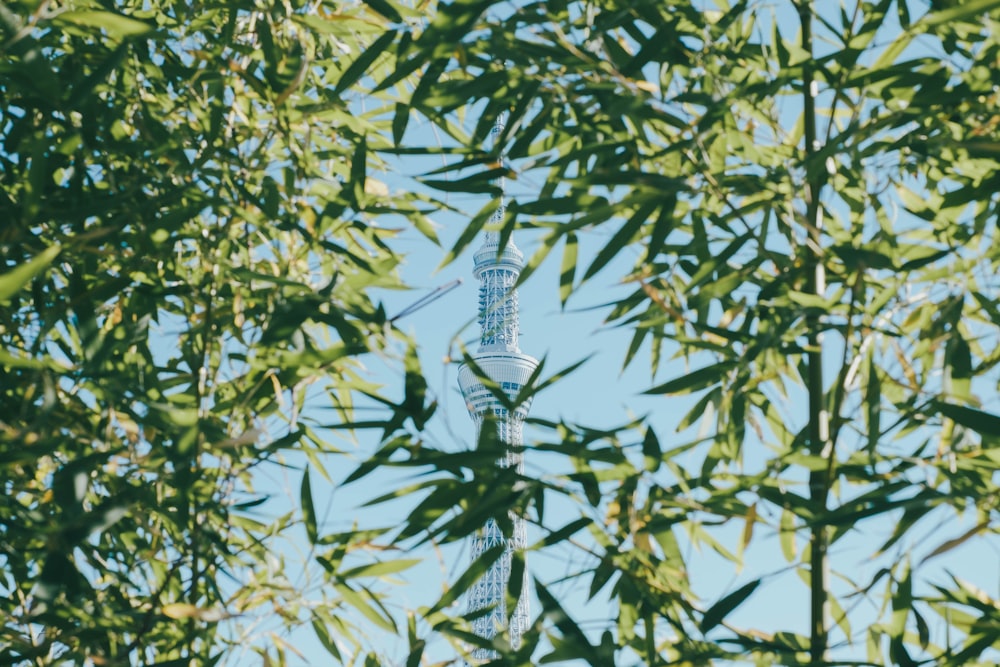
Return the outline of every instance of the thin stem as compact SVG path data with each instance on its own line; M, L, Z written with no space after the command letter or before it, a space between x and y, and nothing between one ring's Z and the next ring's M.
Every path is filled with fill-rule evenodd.
M808 240L806 253L810 264L808 291L822 297L825 293L825 275L822 254L822 214L820 204L820 191L823 185L824 172L812 164L817 145L816 82L811 60L803 64L803 101L806 178L804 191ZM824 664L829 640L827 627L828 591L828 538L826 525L818 521L810 527L810 659L813 664ZM810 453L816 456L833 457L833 451L829 444L829 416L826 408L822 364L822 339L820 318L814 315L809 318L807 344L808 437ZM827 508L830 474L827 467L810 473L810 496L814 516L822 516ZM797 6L801 24L802 48L811 55L813 48L812 23L813 17L811 3L803 0Z

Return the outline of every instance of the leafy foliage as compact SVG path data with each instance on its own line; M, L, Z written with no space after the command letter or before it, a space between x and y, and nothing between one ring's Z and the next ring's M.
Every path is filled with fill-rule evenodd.
M559 287L561 301L585 301L586 287L611 275L630 291L607 307L607 321L633 332L624 365L650 358L653 395L694 394L694 407L679 422L680 432L700 431L683 444L656 429L654 418L610 431L542 421L527 457L550 451L565 463L549 480L518 479L507 505L552 534L537 547L572 544L590 554L589 565L570 575L573 589L610 597L619 614L600 631L584 629L555 597L539 588L544 645L508 654L512 664L578 659L589 664L701 664L716 657L786 665L860 661L881 664L965 664L990 660L997 601L977 589L982 606L970 609L967 582L938 583L937 556L997 529L996 453L997 315L996 78L998 4L886 1L829 6L811 2L762 3L718 1L712 5L654 2L525 2L512 11L475 1L443 4L431 26L415 39L409 59L428 58L423 77L402 115L419 111L468 150L450 166L457 175L490 159L478 147L497 112L511 113L500 143L512 163L508 178L545 184L509 207L503 230L534 228L543 236L524 278L562 247ZM811 617L807 634L742 624L733 613L767 588L773 573L746 580L713 600L699 599L690 582L697 565L681 555L690 547L714 550L740 571L744 553L761 535L807 583ZM473 507L475 494L440 499L433 526L414 511L403 535L426 529L446 540L465 536L462 512L442 525L448 501L464 511ZM866 541L868 556L885 565L872 580L860 580L830 553ZM554 493L571 499L583 523L551 523L544 513ZM447 191L481 192L490 174L443 183L438 169L426 184ZM880 612L862 627L851 625L856 599L869 599ZM482 120L467 137L453 118L469 105L482 111ZM447 256L458 257L487 218L480 213ZM580 256L577 242L586 234L601 234L603 246L591 257ZM936 542L934 525L956 519L969 530ZM498 483L493 473L466 459L480 490ZM403 465L434 466L439 454L423 449ZM436 468L445 480L468 479L469 471ZM690 370L679 375L667 356L683 359ZM931 538L922 561L908 552ZM569 540L582 527L590 531L590 541ZM630 255L639 258L630 270L619 272Z
M429 635L446 636L461 651L485 641L472 635L456 603L497 554L485 553L428 606L398 614L378 582L416 566L422 547L467 539L489 516L510 531L510 511L526 516L542 537L528 550L580 554L563 582L537 581L540 614L519 648L495 641L504 664L704 664L716 659L771 664L977 664L995 659L997 600L958 576L943 578L938 565L955 550L997 532L997 214L999 2L729 3L616 2L456 0L414 10L390 0L355 4L210 2L194 8L170 2L101 4L17 2L0 7L0 214L0 369L0 451L7 502L0 507L2 659L29 664L213 664L251 650L278 661L296 650L286 633L307 626L334 659L346 664L385 664L377 633L405 635L408 666L426 663ZM650 365L648 395L693 405L669 434L655 414L609 428L539 417L527 455L551 461L551 474L536 480L493 465L503 448L487 427L477 447L457 453L420 437L434 412L414 345L393 328L372 290L401 287L393 230L374 219L394 215L435 243L429 195L396 195L371 175L392 155L451 155L422 181L444 193L489 193L497 175L544 184L508 207L502 234L529 227L542 237L522 279L547 261L559 263L558 299L578 304L599 280L620 284L624 295L605 307L607 321L632 335L621 362ZM395 467L424 473L411 487L382 489L372 503L407 503L403 525L327 532L314 504L314 483L338 449L316 415L330 407L339 432L368 428L381 435L380 448L345 478L350 485ZM769 592L778 571L741 573L751 549L762 549L805 580L809 630L759 626L740 611ZM269 517L254 486L262 469L293 451L309 462L288 510ZM701 595L694 549L730 562L736 578L724 592ZM372 385L360 362L373 353L399 364L403 399ZM596 628L553 590L563 584L617 612ZM493 203L473 217L444 257L453 262L488 223ZM291 544L307 544L309 582L293 581L282 570ZM837 551L861 545L879 570L860 580ZM409 127L419 119L436 125L446 145L418 146ZM480 149L498 113L510 113L497 149ZM535 391L557 389L571 368L540 379ZM482 118L467 134L461 116L470 107Z
M255 490L256 470L292 449L303 452L325 476L319 454L337 450L302 409L321 400L351 423L356 395L380 392L360 374L360 357L390 349L396 334L369 289L400 286L390 242L396 232L371 221L390 210L406 211L411 224L433 235L415 197L394 195L370 174L383 166L373 150L387 145L388 124L377 115L389 96L365 93L364 75L392 70L392 54L373 53L387 33L388 20L362 7L240 2L79 3L15 2L0 7L0 219L0 369L0 445L5 503L0 506L1 617L0 662L7 664L217 664L223 656L251 649L276 659L292 649L282 637L291 627L312 624L331 650L366 651L350 614L358 610L393 628L356 579L365 572L337 572L338 584L309 601L283 570L288 540L319 540L306 471L299 509L259 512L268 496ZM393 420L391 402L378 419Z

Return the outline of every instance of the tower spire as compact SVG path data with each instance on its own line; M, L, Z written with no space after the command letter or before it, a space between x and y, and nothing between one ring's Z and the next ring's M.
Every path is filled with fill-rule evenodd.
M480 347L472 357L476 366L513 401L528 382L538 364L537 360L521 352L518 344L519 308L516 286L523 264L523 255L511 240L500 248L501 234L495 228L505 217L505 183L501 175L499 202L490 222L493 229L486 231L483 245L474 253L474 274L480 283L479 296ZM526 547L526 527L523 517L511 515L512 533L505 536L493 518L474 536L472 544L473 561L493 547L503 546L502 554L470 589L467 600L468 611L491 610L473 621L474 634L490 640L507 628L512 646L518 646L529 622L527 596L527 569L523 571L522 593L513 610L508 612L505 596L510 575L513 553ZM477 443L482 427L496 428L499 441L504 445L504 454L496 464L523 474L523 424L528 412L530 398L509 411L468 365L462 365L458 374L459 384L476 429ZM481 648L472 652L474 665L496 658L496 651ZM496 145L504 128L505 114L500 113L491 131L491 141ZM503 166L504 156L501 150L499 163Z

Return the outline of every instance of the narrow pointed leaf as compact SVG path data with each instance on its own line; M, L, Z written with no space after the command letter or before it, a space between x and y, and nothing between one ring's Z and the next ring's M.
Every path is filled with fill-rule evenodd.
M0 276L0 303L9 302L11 298L27 285L30 280L47 268L61 251L61 246L53 245L26 262L5 273Z
M318 531L317 520L312 497L309 466L307 465L303 475L300 491L300 499L306 531L311 544L316 544L318 536Z
M700 623L700 629L702 633L706 633L723 621L727 615L737 607L751 595L761 583L761 579L757 579L741 587L732 593L724 597L706 611Z
M721 362L694 371L686 375L656 386L642 393L647 394L683 394L702 389L720 383L726 376L727 372L734 367L733 362Z

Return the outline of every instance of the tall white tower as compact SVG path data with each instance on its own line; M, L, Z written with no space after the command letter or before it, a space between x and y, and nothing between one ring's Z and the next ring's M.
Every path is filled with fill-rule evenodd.
M487 231L483 245L474 255L474 274L480 282L479 298L480 346L472 356L476 366L512 400L527 383L538 364L537 360L521 352L518 345L518 296L515 286L523 265L523 255L511 241L501 250L499 232ZM527 572L525 568L521 595L512 613L507 611L505 595L511 571L512 553L526 547L526 529L524 519L512 515L513 532L508 538L492 518L473 539L472 558L477 558L493 547L504 546L502 555L470 590L468 597L469 612L491 607L491 611L473 621L473 630L480 637L491 639L504 628L508 628L512 645L517 646L529 623L527 600ZM523 474L523 459L520 448L523 443L523 423L528 413L530 399L510 412L490 391L468 365L463 365L458 372L459 385L476 428L477 439L484 424L495 425L499 441L505 445L505 455L497 462L500 466L513 467ZM500 178L501 196L490 223L501 223L505 214L504 183ZM483 662L497 657L496 652L488 649L478 649L473 652L473 662ZM505 117L501 114L492 130L494 145L504 127Z

